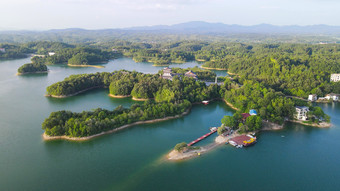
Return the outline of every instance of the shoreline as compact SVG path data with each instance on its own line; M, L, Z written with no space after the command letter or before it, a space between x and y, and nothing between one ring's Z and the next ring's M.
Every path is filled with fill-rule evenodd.
M24 75L29 74L48 74L49 70L45 71L41 71L35 72L30 72L18 73L20 72L16 73L16 76Z
M87 67L100 68L105 68L105 66L95 65L73 65L67 64L67 66L74 67Z
M293 120L288 120L288 122L290 122L300 124L302 125L315 127L322 128L329 128L333 125L331 123L323 122L319 124L313 123L303 123L303 121Z
M159 66L170 66L170 64L166 64L158 65L155 64L151 65L156 67ZM151 61L150 63L152 63Z
M108 93L109 97L116 98L124 98L131 97L131 95L117 95L109 94Z
M90 90L99 88L103 88L103 86L95 86L97 87L93 87L89 88L76 92L72 94L66 95L62 95L56 96L58 95L45 94L45 97L61 98L65 98L74 96L87 91Z
M208 67L200 66L200 68L211 70L216 70L223 71L227 71L227 69L219 68L214 68Z
M80 141L84 141L89 140L93 138L112 133L126 128L137 125L154 123L182 117L190 113L191 107L181 114L176 115L174 116L170 116L163 118L149 120L143 121L139 121L129 124L124 125L108 131L103 132L89 136L85 137L69 137L65 135L59 136L50 136L45 134L45 131L42 135L42 137L44 141L55 140L61 140Z

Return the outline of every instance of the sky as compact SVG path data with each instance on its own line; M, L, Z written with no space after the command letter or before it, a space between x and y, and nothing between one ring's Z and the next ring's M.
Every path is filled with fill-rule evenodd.
M215 23L235 24L244 25L268 24L279 25L309 25L322 24L340 26L340 0L0 0L0 30L40 30L73 28L96 29L119 28L138 26L165 25L169 25L192 21L203 21Z

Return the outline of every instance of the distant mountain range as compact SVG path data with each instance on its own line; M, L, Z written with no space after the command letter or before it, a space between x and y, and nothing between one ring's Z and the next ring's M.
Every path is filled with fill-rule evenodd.
M192 21L194 22L189 22L172 25L164 25L150 26L136 27L126 28L123 30L146 31L158 31L171 32L194 33L231 33L235 34L240 33L264 33L287 34L340 34L340 26L318 25L300 26L296 25L284 26L278 26L267 24L262 24L250 26L235 25L231 25L220 23L211 23L199 21Z
M301 26L295 25L279 26L267 24L262 24L249 26L237 25L236 24L232 25L220 23L212 23L200 21L194 21L172 25L164 25L146 26L123 28L90 30L78 28L59 29L55 29L44 31L4 31L0 32L0 33L13 32L19 33L24 32L24 33L31 32L65 33L74 32L81 33L85 33L90 31L95 32L102 32L106 33L115 32L162 32L169 33L204 34L217 33L224 34L222 33L230 34L249 33L266 34L270 33L279 34L340 34L340 26L318 25Z
M220 23L211 23L199 21L188 22L172 25L167 25L145 26L125 28L91 30L78 28L59 29L55 29L44 31L31 31L27 30L7 31L0 31L0 42L24 42L44 40L65 42L69 43L88 42L102 42L119 39L122 40L149 42L157 41L180 40L224 40L238 42L288 42L317 43L321 42L336 43L340 43L340 26L317 25L303 26L292 25L290 26L278 26L267 24L262 24L250 26L235 25L231 25Z

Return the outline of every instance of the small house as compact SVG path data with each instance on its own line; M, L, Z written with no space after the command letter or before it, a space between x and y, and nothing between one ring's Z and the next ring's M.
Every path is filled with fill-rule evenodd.
M308 101L312 101L312 102L317 100L317 95L315 94L311 94L310 96L309 94Z
M307 114L309 111L309 107L303 106L297 106L296 109L296 113L295 117L297 120L301 120L306 121L308 118Z
M5 48L0 48L0 52L5 53L6 52Z
M329 94L328 94L324 97L328 100L332 99L334 101L338 101L339 99L339 94L331 93Z
M48 55L51 56L55 55L55 52L48 52Z
M333 82L339 82L340 80L340 74L331 74L331 76L330 81Z
M242 115L242 120L244 120L244 121L250 116L252 116L248 113L244 113L240 114Z
M195 73L190 70L189 71L185 73L186 78L187 77L190 77L196 79L197 79L197 77L196 73Z

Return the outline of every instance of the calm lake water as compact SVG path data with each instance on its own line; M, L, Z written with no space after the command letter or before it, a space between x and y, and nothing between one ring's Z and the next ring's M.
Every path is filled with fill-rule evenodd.
M119 105L128 106L134 103L130 98L118 99L107 97L108 90L100 89L64 99L56 99L44 97L46 87L72 74L89 73L123 69L140 71L147 73L155 73L163 67L154 67L148 63L135 63L130 59L124 58L111 61L102 69L92 68L70 68L66 66L48 66L51 71L47 74L23 76L14 76L18 67L29 62L30 58L17 60L0 61L0 190L143 190L147 191L156 190L279 190L340 190L340 184L340 138L340 104L319 104L332 118L333 128L321 129L293 124L288 124L284 130L261 133L258 143L252 147L240 150L225 144L211 152L189 161L171 162L164 160L164 156L173 148L176 143L184 141L189 142L206 133L211 126L218 126L223 115L232 115L233 111L222 102L215 102L206 106L200 105L194 106L190 114L182 118L153 124L140 125L112 134L107 135L85 142L56 141L44 142L41 137L41 123L51 112L61 110L82 111L100 108L112 109ZM184 68L200 65L194 62L175 65ZM211 143L215 135L200 143L200 145ZM225 71L218 71L220 75L225 75Z

